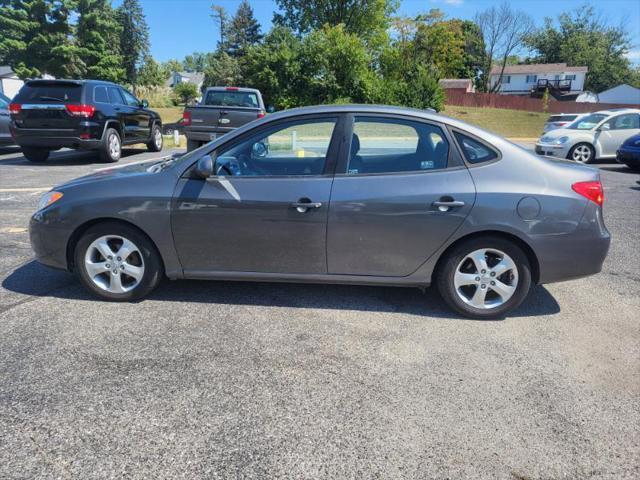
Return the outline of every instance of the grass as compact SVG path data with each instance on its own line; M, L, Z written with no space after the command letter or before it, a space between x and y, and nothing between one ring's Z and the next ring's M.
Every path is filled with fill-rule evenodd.
M514 138L539 138L542 132L543 126L549 114L516 110L487 108L470 107L447 105L442 113L446 115L480 127L498 134L505 137Z
M182 118L182 114L184 110L184 106L175 106L177 107L159 108L155 108L151 107L151 110L155 111L160 115L163 124L172 123L177 121Z

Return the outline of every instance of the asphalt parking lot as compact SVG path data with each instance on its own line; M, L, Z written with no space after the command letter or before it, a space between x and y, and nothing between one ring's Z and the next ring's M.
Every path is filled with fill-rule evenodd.
M180 281L164 283L149 299L132 305L101 302L88 295L70 274L46 269L33 261L26 228L39 196L54 185L103 167L93 155L58 151L46 165L29 164L16 149L1 149L0 158L0 478L382 478L616 479L640 478L640 175L616 164L599 164L605 189L605 218L614 240L602 274L577 281L537 287L516 314L502 321L471 321L452 316L434 292L395 288ZM127 150L121 164L151 157L141 150Z

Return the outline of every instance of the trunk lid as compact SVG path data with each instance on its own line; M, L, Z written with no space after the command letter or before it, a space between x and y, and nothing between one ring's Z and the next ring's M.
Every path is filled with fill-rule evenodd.
M66 105L73 104L81 104L83 85L77 82L57 81L29 81L22 88L12 103L20 104L20 112L13 115L18 127L30 129L75 129L81 120L69 112Z

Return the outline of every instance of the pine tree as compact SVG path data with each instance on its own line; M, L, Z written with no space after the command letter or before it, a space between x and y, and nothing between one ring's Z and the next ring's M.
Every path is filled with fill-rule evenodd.
M264 36L260 33L260 25L255 18L252 8L247 0L242 0L234 16L228 26L227 31L227 39L226 52L232 56L243 56L246 52L249 46L259 43Z
M228 27L228 16L224 7L215 4L211 6L212 14L210 15L218 25L219 30L220 38L217 45L217 50L226 50L227 46L227 34L226 34Z
M71 37L72 28L69 22L69 17L74 4L73 0L44 1L0 0L0 64L9 64L21 78L36 77L46 73L59 77L77 76L80 72L81 62L74 53Z
M117 17L122 30L120 37L120 51L123 57L124 65L126 73L126 80L133 85L136 85L138 69L149 52L149 32L144 13L139 0L124 0L123 4L117 10Z
M109 0L78 0L78 19L76 35L76 41L77 53L84 64L84 78L107 80L117 82L125 81L125 69L123 65L123 58L120 52L120 37L122 29L117 21Z

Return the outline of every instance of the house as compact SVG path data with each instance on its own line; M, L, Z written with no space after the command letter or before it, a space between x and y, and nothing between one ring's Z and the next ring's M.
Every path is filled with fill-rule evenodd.
M15 74L10 66L0 66L0 93L2 93L9 98L13 98L18 92L24 83L19 77Z
M196 85L198 91L201 91L204 80L204 73L200 72L185 72L173 72L170 77L165 83L165 86L172 88L179 83L192 83Z
M500 77L501 66L494 66L490 73L490 84L492 88L499 83L498 93L503 94L526 95L534 93L541 93L548 88L551 94L568 95L576 96L583 91L586 75L589 69L585 66L576 66L570 67L565 63L555 63L553 64L536 64L510 65L506 66Z
M475 93L475 87L472 81L468 79L440 79L439 82L440 87L446 91L449 91L465 93Z
M640 89L627 84L622 84L597 94L599 103L627 104L630 105L640 105Z

